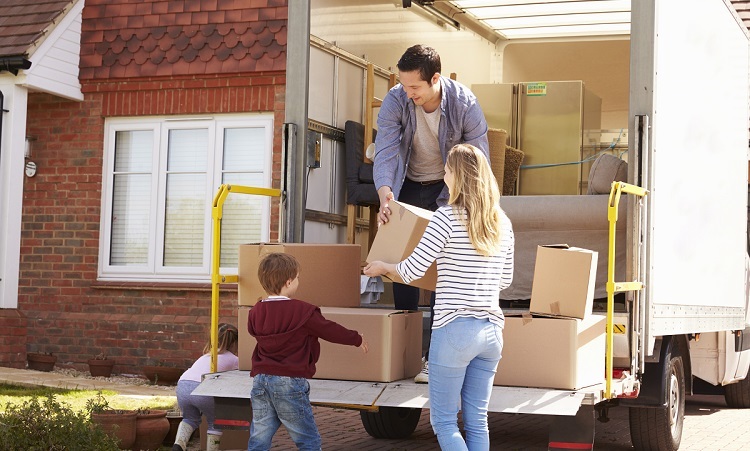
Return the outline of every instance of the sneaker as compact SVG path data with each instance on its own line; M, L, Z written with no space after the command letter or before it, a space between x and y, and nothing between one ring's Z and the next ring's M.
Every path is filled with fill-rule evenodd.
M423 367L420 373L415 376L414 381L416 383L428 383L428 375L429 377L428 368L428 361L424 360Z

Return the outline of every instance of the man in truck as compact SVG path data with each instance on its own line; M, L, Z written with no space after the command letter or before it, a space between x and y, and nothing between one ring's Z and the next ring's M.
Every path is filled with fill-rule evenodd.
M391 212L387 203L392 199L433 211L448 202L448 190L443 180L445 163L448 152L455 144L464 143L479 147L489 162L488 128L484 115L474 94L466 86L441 75L441 65L440 56L433 48L421 45L414 45L406 50L397 64L400 84L393 87L384 98L377 118L378 130L375 142L374 167L374 181L379 195L380 207L378 214L378 225L388 223ZM419 288L393 283L394 308L401 310L418 310ZM415 378L415 382L428 383L428 355L426 355L423 369ZM431 321L435 298L433 293L431 297Z

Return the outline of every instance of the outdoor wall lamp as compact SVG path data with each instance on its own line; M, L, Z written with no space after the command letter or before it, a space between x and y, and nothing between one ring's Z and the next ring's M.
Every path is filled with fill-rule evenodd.
M26 136L25 141L24 157L27 161L25 167L25 172L26 176L31 177L35 176L37 169L36 164L31 160L32 154L33 142L36 141L36 138L31 136Z

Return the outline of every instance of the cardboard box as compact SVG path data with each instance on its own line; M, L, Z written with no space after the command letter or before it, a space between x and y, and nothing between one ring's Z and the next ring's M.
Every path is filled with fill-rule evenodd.
M598 254L594 251L578 248L569 248L565 245L538 246L537 252L530 304L530 313L535 314L543 314L583 319L592 313Z
M421 238L432 216L431 211L395 201L389 203L392 213L389 222L380 226L373 242L367 258L368 262L379 260L389 263L397 263L407 258L412 252ZM436 265L433 263L422 278L414 280L409 285L428 290L435 291L437 279ZM395 282L403 283L402 279L396 274L390 274L387 276Z
M315 379L330 379L387 382L413 377L421 370L422 344L422 313L383 309L322 307L321 310L325 318L336 322L347 328L356 330L365 337L369 345L369 352L365 354L357 347L331 343L321 339L321 355L316 367ZM238 309L239 339L239 370L252 370L252 354L257 341L247 331L247 318L251 308L241 307Z
M502 355L494 381L494 385L500 385L565 389L577 389L596 384L604 381L605 363L605 332L606 316L590 315L585 319L537 317L506 317L505 328L503 334L504 346Z
M295 298L320 306L355 307L360 306L360 245L334 244L281 243L277 244L251 244L241 245L239 249L239 260L238 301L239 305L253 305L259 300L267 296L260 283L257 276L260 259L267 254L278 252L293 255L300 263L299 287Z

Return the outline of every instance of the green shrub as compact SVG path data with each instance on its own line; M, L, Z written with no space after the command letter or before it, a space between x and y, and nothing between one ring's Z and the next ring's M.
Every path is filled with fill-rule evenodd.
M106 435L99 426L91 422L88 412L75 412L66 404L58 402L54 395L50 395L41 402L39 398L35 397L19 406L7 405L5 412L0 413L0 448L4 451L118 451L117 440Z

